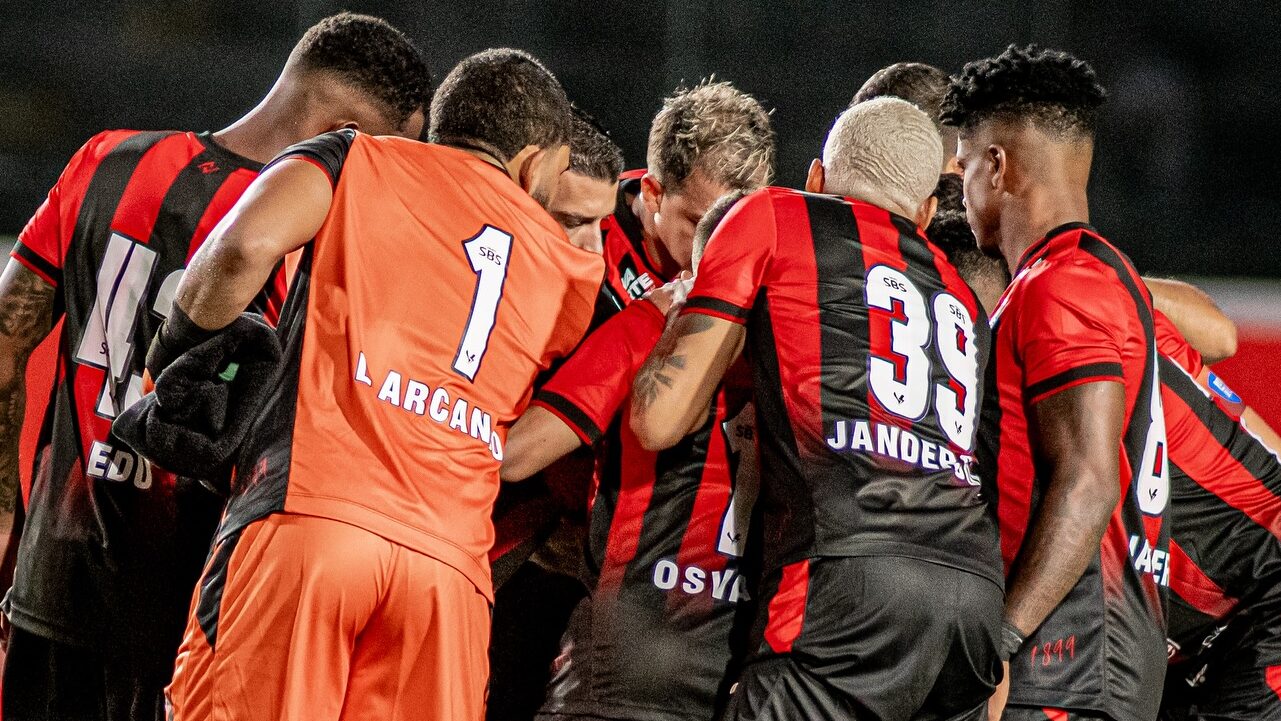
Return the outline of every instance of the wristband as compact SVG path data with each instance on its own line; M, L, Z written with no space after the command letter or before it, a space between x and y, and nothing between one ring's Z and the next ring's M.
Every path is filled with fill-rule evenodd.
M148 350L145 366L153 378L157 378L172 362L189 350L215 335L217 331L207 330L196 324L175 302L171 311L154 338Z
M1026 638L1017 628L1007 621L1004 621L1002 625L1001 638L1001 647L1000 652L1003 659L1008 660L1016 654L1026 641Z

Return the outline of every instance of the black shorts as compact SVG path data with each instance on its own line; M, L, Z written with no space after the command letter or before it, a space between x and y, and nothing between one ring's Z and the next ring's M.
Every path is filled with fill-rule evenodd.
M3 721L164 721L163 689L169 680L168 676L153 673L144 678L121 664L114 663L87 649L58 643L15 627L11 629L3 675Z
M1281 604L1270 602L1257 605L1240 614L1219 633L1202 653L1185 662L1170 666L1167 674L1161 712L1161 721L1281 721Z
M1007 706L1002 716L1002 721L1111 721L1109 716L1095 711L1083 711L1067 710L1048 707Z
M901 557L816 558L790 565L767 578L753 635L756 648L731 699L725 718L737 721L829 720L931 721L985 719L987 700L1002 675L998 649L1003 599L1002 590L988 579L947 566Z

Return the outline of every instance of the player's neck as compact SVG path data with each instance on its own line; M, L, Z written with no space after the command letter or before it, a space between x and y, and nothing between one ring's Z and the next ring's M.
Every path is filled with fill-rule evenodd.
M306 88L283 76L259 104L231 125L213 134L215 141L232 152L260 163L267 163L289 146L315 136L328 129L324 122L318 122L326 110L316 107L316 99L309 95Z
M1013 204L1001 214L1001 251L1009 270L1013 274L1026 251L1053 230L1068 223L1079 222L1086 223L1090 221L1088 201L1084 188L1074 189L1061 186L1057 188L1039 188L1034 190L1021 202Z

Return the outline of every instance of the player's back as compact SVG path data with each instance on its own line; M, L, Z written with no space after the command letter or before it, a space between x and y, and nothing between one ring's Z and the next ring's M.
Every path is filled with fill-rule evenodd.
M466 152L442 146L342 132L321 137L289 151L324 167L336 183L329 217L305 252L281 322L288 341L286 378L239 465L246 489L234 502L223 533L279 509L349 522L451 564L489 594L487 551L493 540L490 518L506 429L525 407L534 375L573 347L587 327L601 272L599 257L571 246L550 216L499 168Z
M173 294L188 259L257 174L260 165L220 147L209 135L191 132L114 130L95 135L78 151L15 245L13 256L55 288L55 314L63 320L55 385L38 444L36 466L9 612L16 625L64 642L138 656L162 667L169 664L181 632L181 614L208 542L194 527L211 534L217 510L217 499L201 490L209 512L201 525L192 517L178 517L191 486L147 462L111 435L111 419L141 397L143 361L149 342L171 307Z
M1001 583L994 528L972 468L981 383L978 371L988 355L988 326L973 293L939 251L925 240L913 222L863 202L769 187L743 199L725 219L711 243L737 243L753 235L774 239L761 268L754 259L742 275L759 274L761 290L745 309L716 299L692 297L688 307L747 319L747 353L753 362L762 460L767 569L814 556L904 556L955 567Z

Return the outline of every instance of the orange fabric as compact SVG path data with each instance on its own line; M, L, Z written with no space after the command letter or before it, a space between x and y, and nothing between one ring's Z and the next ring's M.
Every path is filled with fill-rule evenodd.
M193 612L178 656L174 678L165 693L174 721L401 721L482 721L488 670L489 603L466 577L447 565L348 524L315 517L276 514L247 526L230 556L217 614L216 646L212 647ZM198 592L213 592L208 580L217 569L209 568Z
M505 433L527 405L534 376L574 348L587 329L604 269L599 255L573 247L552 217L501 170L463 151L396 138L361 136L355 138L340 175L329 216L315 239L285 511L346 521L456 567L492 598L486 554L494 539L491 517ZM491 331L473 346L474 378L456 368L472 316L486 316L481 299L486 282L501 285Z

